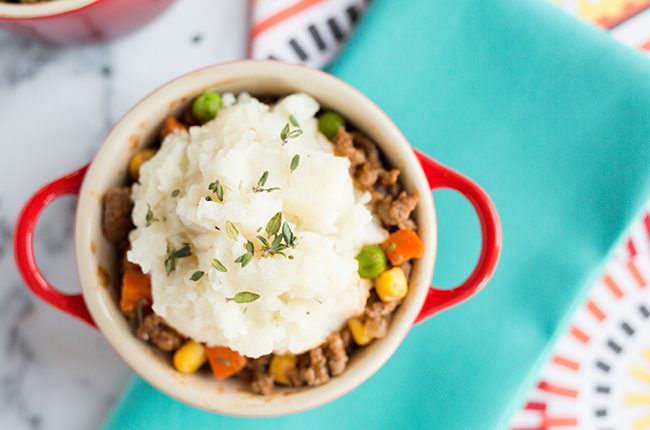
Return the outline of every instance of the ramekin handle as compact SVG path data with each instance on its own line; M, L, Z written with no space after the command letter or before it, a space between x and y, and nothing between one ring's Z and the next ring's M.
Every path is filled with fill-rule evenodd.
M95 328L97 328L88 310L81 294L67 294L58 290L47 281L39 269L35 260L33 244L34 234L38 219L44 208L61 196L73 194L78 194L88 166L87 165L44 186L33 195L24 206L17 220L14 237L14 252L16 264L21 275L29 288L38 296L52 306L81 320Z
M417 318L416 323L423 321L431 316L468 299L482 289L491 277L496 267L502 246L502 232L499 217L495 207L487 194L476 184L464 176L430 158L419 151L415 150L416 155L421 164L430 186L432 190L444 188L455 190L469 200L476 212L481 226L482 240L481 252L476 266L467 279L459 285L451 289L430 288L424 304Z

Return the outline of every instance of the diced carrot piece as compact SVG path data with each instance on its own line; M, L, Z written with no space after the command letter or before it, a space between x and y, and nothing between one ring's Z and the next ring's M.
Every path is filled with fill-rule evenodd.
M185 131L189 128L184 124L172 117L169 117L165 119L163 127L161 131L161 138L165 138L167 135L182 131Z
M235 351L234 351L227 347L219 346L210 347L206 346L205 351L215 378L221 380L227 378L236 373L245 367L247 363L247 358Z
M133 266L128 268L124 273L122 283L122 288L120 304L120 308L123 313L129 313L135 311L139 303L144 302L148 304L152 304L152 298L150 278L149 276L141 272L137 266Z
M401 264L413 258L420 258L424 253L424 244L417 234L411 229L406 229L402 230L398 230L390 234L388 238L381 245L391 263L396 266Z

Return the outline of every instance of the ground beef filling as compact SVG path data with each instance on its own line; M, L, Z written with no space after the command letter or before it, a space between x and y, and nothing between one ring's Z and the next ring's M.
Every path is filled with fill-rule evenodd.
M415 224L410 217L419 202L419 194L410 195L404 191L398 181L400 173L398 169L385 170L377 145L360 132L348 132L341 128L333 140L335 146L334 151L336 155L347 157L350 161L350 171L357 184L361 189L371 192L372 197L371 204L375 213L386 227L415 228Z
M102 225L104 236L119 248L122 249L128 244L128 234L134 227L131 218L131 213L133 209L133 202L131 196L131 192L129 187L112 187L105 193L103 202Z
M141 324L137 327L136 332L137 337L147 342L151 343L163 351L168 352L174 351L182 346L185 340L183 336L174 329L166 324L163 318L154 313L152 313L144 318Z

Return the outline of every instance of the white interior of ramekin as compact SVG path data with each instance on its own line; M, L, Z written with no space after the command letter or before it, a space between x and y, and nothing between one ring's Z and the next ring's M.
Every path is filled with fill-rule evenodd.
M103 0L53 0L45 2L31 4L9 3L0 2L0 18L36 18L59 14L78 9Z
M432 277L436 247L436 225L433 203L425 176L406 140L389 118L370 100L344 82L320 71L269 61L243 61L206 68L184 76L160 88L135 106L110 132L88 171L79 198L75 230L76 257L85 300L98 326L115 349L139 375L163 392L194 406L223 414L245 416L268 416L288 414L308 409L330 401L351 390L375 373L393 353L409 330L422 306ZM414 264L409 294L393 319L388 336L375 342L354 355L346 371L323 386L294 389L280 389L272 396L253 395L239 380L217 381L208 374L183 375L173 370L169 361L133 335L104 282L103 269L110 271L115 259L112 248L103 237L101 230L101 198L106 189L121 182L126 176L126 166L131 155L148 144L158 131L161 121L172 112L176 112L193 97L207 89L215 89L219 91L247 91L260 94L286 94L301 91L311 94L325 107L336 110L377 142L392 165L403 171L401 178L408 191L418 190L422 198L415 214L419 232L426 244L426 254Z

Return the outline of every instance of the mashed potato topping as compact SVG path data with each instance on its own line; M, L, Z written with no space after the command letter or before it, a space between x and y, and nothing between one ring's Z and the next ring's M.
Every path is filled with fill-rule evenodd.
M299 353L320 345L329 334L339 329L349 317L362 312L371 284L359 277L355 257L363 245L381 242L387 235L366 207L370 195L360 193L353 185L347 158L334 156L332 144L319 133L315 115L319 109L317 102L306 94L296 94L286 97L271 108L244 93L238 96L224 94L224 106L214 120L202 126L168 136L155 156L141 167L139 184L133 186L135 231L131 232L128 259L152 277L153 310L183 334L208 345L223 345L251 357L272 353ZM266 227L272 217L279 211L296 237L295 246L284 250L285 255L264 255L262 242L257 236L267 237ZM188 244L192 255L175 259L173 271L168 260L172 253L182 248ZM248 240L254 245L253 256L245 267L236 259L245 253ZM240 292L253 292L260 297L245 304L232 299ZM298 126L290 125L290 130L301 129L282 141L281 132L294 119ZM213 184L217 181L224 192L220 202ZM214 267L214 259L225 265L225 272ZM268 171L266 182L258 188L258 181ZM292 161L297 154L300 161L292 172Z

